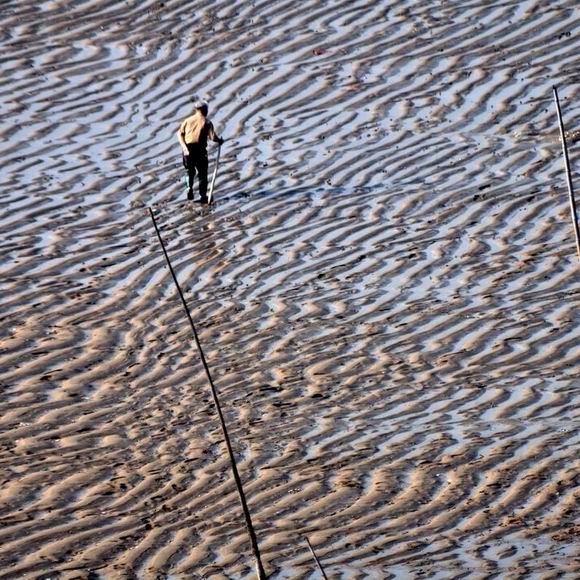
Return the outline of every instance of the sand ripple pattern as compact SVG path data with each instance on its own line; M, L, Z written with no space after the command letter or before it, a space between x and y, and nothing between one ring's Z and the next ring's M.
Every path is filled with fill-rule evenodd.
M251 554L209 389L146 209L153 206L188 300L220 392L268 571L276 578L316 578L316 569L303 539L307 535L332 578L545 578L578 577L578 398L578 275L551 85L559 85L575 180L580 190L578 9L572 0L484 2L246 1L59 0L35 2L8 0L1 3L0 160L1 285L0 578L252 578ZM186 203L175 131L193 93L210 99L216 127L225 137L216 206L209 210Z

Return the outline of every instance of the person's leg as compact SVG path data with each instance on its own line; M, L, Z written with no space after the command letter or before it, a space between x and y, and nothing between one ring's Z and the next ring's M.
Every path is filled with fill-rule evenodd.
M208 159L206 153L202 153L197 157L196 161L196 165L199 176L199 191L202 203L207 203L208 199L207 196L208 174Z
M193 201L193 184L196 173L196 169L193 155L191 150L187 156L183 156L183 160L184 166L187 170L188 176L188 199Z

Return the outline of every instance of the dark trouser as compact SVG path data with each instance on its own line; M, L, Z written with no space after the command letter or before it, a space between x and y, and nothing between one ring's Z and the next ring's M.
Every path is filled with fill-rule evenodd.
M199 183L199 192L202 200L207 200L208 168L208 159L206 149L195 144L187 144L189 154L183 157L183 164L188 173L188 188L189 186L188 196L191 200L193 197L193 183L197 172Z

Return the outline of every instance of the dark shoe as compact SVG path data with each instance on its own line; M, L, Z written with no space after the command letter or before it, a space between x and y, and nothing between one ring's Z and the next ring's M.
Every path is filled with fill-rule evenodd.
M189 200L193 200L194 198L193 192L190 190L188 193L187 199Z
M208 198L206 197L201 197L198 201L203 204L208 204L209 202Z

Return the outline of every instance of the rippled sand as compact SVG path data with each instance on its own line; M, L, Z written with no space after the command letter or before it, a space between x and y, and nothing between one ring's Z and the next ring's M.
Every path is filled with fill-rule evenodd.
M442 2L241 2L12 0L0 4L2 50L0 204L2 284L0 466L0 578L252 578L253 561L217 418L200 361L146 208L152 205L185 293L222 400L268 573L274 578L319 578L305 539L308 535L330 578L578 578L578 506L578 268L551 86L558 84L578 190L579 65L578 12L574 1ZM187 204L176 131L193 94L210 99L215 126L225 137L214 207Z

